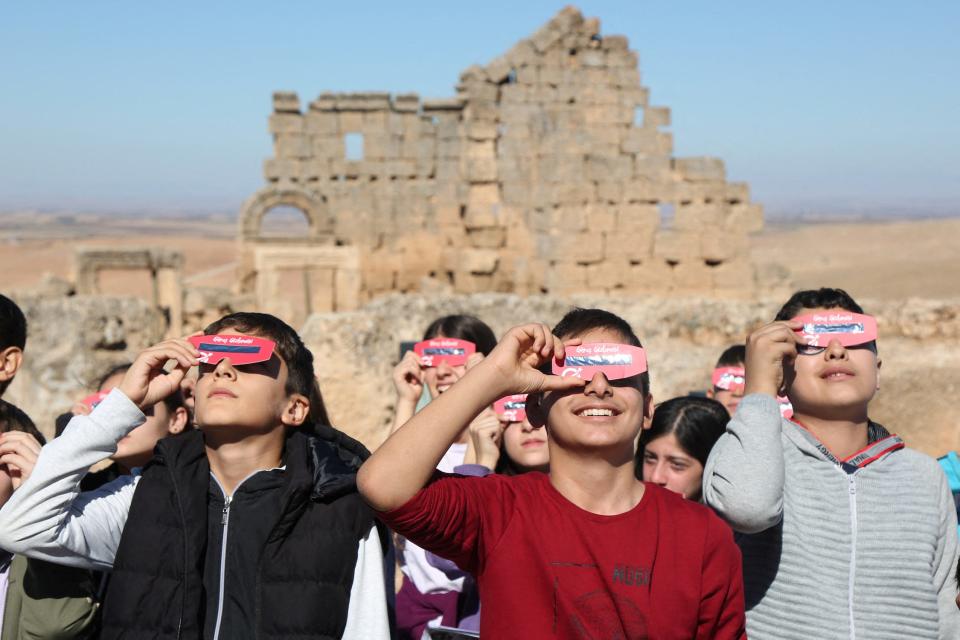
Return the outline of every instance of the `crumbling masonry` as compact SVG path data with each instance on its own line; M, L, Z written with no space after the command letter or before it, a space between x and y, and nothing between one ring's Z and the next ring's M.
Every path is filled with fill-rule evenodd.
M256 254L268 248L321 247L328 265L335 265L337 252L344 251L344 266L360 276L345 279L357 292L330 291L328 298L360 302L382 292L448 287L463 293L486 291L533 293L688 291L742 292L751 290L753 274L748 256L747 234L763 227L762 207L750 203L747 184L726 182L723 162L713 157L673 158L669 108L648 105L649 90L641 84L637 55L623 36L601 36L598 19L585 19L577 9L567 7L534 34L485 66L472 66L462 73L455 98L422 100L416 95L322 93L303 113L296 93L275 93L269 127L274 139L274 157L265 160L266 186L247 201L241 214L240 290L268 295L257 283ZM279 204L302 209L311 225L308 237L266 240L258 234L263 214Z

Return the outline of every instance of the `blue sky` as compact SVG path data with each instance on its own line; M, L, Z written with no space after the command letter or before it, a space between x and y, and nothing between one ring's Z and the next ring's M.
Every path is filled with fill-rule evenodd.
M450 96L461 69L489 61L549 19L563 5L540 1L334 3L330 2L51 2L39 0L0 8L0 209L29 208L129 211L201 210L232 211L262 183L261 166L272 145L265 127L274 89L296 90L305 103L324 90L414 91L432 97ZM960 208L960 2L665 2L581 2L585 15L600 17L604 34L625 34L640 55L642 80L651 90L651 103L671 106L677 155L716 155L725 159L731 179L749 181L755 197L773 210L895 207L920 213L932 208Z

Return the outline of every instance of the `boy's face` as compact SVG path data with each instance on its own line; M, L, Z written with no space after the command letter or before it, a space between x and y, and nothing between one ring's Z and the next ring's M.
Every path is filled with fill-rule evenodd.
M644 415L651 412L651 396L646 397L641 393L639 376L611 381L599 373L582 388L561 392L546 393L540 400L539 411L546 419L550 440L565 449L622 449L622 453L632 459L635 441L643 423ZM596 329L577 336L563 336L564 339L577 338L584 343L625 343L625 337L610 329Z
M734 414L740 402L744 396L744 391L743 387L737 387L731 390L726 390L715 387L706 394L711 398L717 401L723 405L731 416ZM745 365L740 364L741 367Z
M288 395L285 389L288 377L288 367L275 350L270 359L264 362L236 366L232 365L229 358L225 358L215 365L201 364L195 390L195 424L206 432L218 430L266 432L271 431L281 424L301 424L305 418L310 405L304 396L297 394ZM245 335L233 329L219 331L219 335ZM297 413L298 420L291 421ZM298 410L292 405L300 405Z
M867 403L872 399L879 387L879 377L880 361L876 353L867 345L844 347L834 337L822 352L810 355L798 354L794 361L784 365L784 383L795 413L827 418L845 418L855 414L865 416ZM810 309L803 313L826 312L832 309Z

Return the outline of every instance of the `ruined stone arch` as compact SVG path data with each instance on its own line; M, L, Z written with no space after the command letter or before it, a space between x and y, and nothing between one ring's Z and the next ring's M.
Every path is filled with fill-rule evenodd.
M277 206L289 206L301 210L307 219L309 227L308 238L313 239L320 238L331 234L333 230L333 220L329 213L325 198L319 194L291 185L270 185L259 190L243 203L240 214L240 235L243 240L255 240L260 237L262 221L267 212Z

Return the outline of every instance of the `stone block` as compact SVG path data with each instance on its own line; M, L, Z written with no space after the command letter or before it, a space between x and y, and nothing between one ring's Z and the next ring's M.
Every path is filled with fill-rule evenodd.
M300 102L297 93L293 92L278 91L273 93L273 109L275 113L287 113L300 114Z
M302 167L302 175L307 180L318 180L322 181L329 180L331 174L330 169L330 161L327 159L320 159L314 158L303 162Z
M460 139L455 138L453 139L438 139L436 142L436 155L440 158L451 158L455 159L460 157L462 150L462 144Z
M392 105L394 110L398 112L409 113L414 113L418 112L420 105L420 99L418 94L414 93L407 93L394 96Z
M478 248L465 248L456 252L456 271L476 275L492 274L497 268L499 261L499 253L496 249Z
M385 111L371 111L363 113L363 126L365 131L386 131L388 124L388 116L389 112Z
M747 183L739 182L735 183L726 183L725 186L723 200L729 204L736 204L747 203L749 200L749 187Z
M607 35L602 38L601 43L601 48L606 51L628 51L628 40L626 36L622 35Z
M586 228L593 231L612 232L617 228L617 210L615 206L603 203L592 202L585 207Z
M660 230L654 235L654 256L659 257L671 262L681 262L695 260L700 260L701 241L699 233L690 231Z
M645 128L653 128L666 127L670 126L670 109L667 107L658 106L645 108L643 124Z
M596 181L624 181L629 180L633 172L633 161L632 157L624 155L605 156L589 155L586 160L586 175L589 180Z
M302 174L301 161L293 159L268 158L264 162L264 172L265 178L269 181L299 181Z
M529 182L513 179L509 176L504 176L501 184L502 188L502 195L504 203L516 206L525 206L532 203L533 187Z
M635 233L631 234L616 230L605 233L605 257L609 259L624 259L630 261L647 260L652 254L654 231L644 235Z
M464 221L467 228L477 228L498 226L502 223L500 215L501 203L499 189L496 183L487 184L471 185L469 190Z
M468 181L472 183L486 183L495 182L498 174L496 158L490 157L484 157L474 158L468 157L464 159L465 165L465 174Z
M671 160L669 155L642 155L638 154L634 159L634 177L641 178L651 181L667 181L670 176Z
M309 111L304 117L304 131L309 135L333 135L337 134L339 125L336 113L332 112Z
M549 294L562 295L584 291L587 287L587 267L573 262L557 262L547 266L545 272L544 287Z
M502 226L488 227L477 229L467 229L467 238L469 245L475 248L494 249L498 249L504 246L506 242L506 228Z
M561 205L581 205L596 200L596 190L595 185L591 182L577 181L573 182L551 183L547 186L547 193L552 204Z
M578 56L579 61L582 66L586 68L606 68L606 59L603 50L587 50L580 53Z
M599 200L609 203L618 203L622 201L624 196L624 181L611 181L603 180L597 182L597 196Z
M311 157L314 153L309 138L301 134L278 134L274 136L274 154L276 158L293 159L303 159Z
M736 231L742 233L752 233L757 232L763 229L764 222L762 206L758 204L746 203L731 205L723 225L727 230Z
M667 292L673 290L673 268L661 259L649 257L642 260L630 261L628 269L628 275L624 280L623 287L624 291L632 293Z
M604 257L604 233L590 230L578 232L569 232L565 230L554 230L554 234L549 239L550 257L555 260L562 261L584 263L592 263L601 261Z
M622 233L633 235L652 236L660 226L660 213L658 205L630 203L620 205L617 209L617 230Z
M336 135L330 136L322 136L319 135L311 137L314 157L325 159L343 159L345 156L345 146L343 136Z
M709 229L720 229L724 219L722 206L711 204L706 204L693 203L689 204L681 204L675 208L673 225L677 230L703 232Z
M317 99L310 103L309 107L311 111L328 112L334 112L337 108L337 99L335 94L328 92L323 92Z
M484 159L494 159L496 156L496 149L494 140L474 141L472 140L467 142L465 150L466 157L473 159L481 158Z
M678 290L691 291L701 291L713 289L713 276L712 269L699 260L690 260L692 261L681 262L673 267L673 278L674 288Z
M350 112L342 112L338 114L341 133L356 133L363 132L363 112L352 111Z
M587 265L586 270L586 285L591 292L600 291L607 291L623 287L630 274L630 265L626 259L609 259L598 263Z
M301 134L303 131L303 117L298 113L274 113L269 116L269 132L274 135L283 134Z
M682 179L693 182L716 181L721 181L725 180L725 169L723 161L718 158L701 156L699 157L677 158L673 160L673 167Z
M748 259L742 258L721 264L711 268L713 287L719 290L753 290L755 286L753 267Z
M724 262L749 255L749 248L746 236L741 233L726 231L716 227L703 230L701 238L701 255L706 262Z
M496 139L498 132L496 123L488 121L466 121L466 134L468 139L472 141L491 141Z

